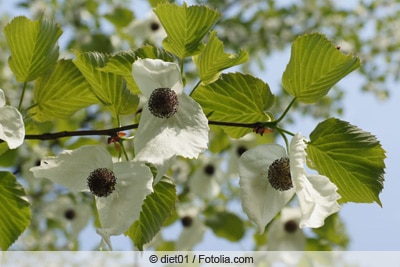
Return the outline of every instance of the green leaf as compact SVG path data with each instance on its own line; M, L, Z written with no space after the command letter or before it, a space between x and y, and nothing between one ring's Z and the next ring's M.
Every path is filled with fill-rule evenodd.
M59 48L57 44L58 39L62 33L61 28L52 20L44 18L43 17L37 21L33 21L23 16L20 16L13 19L4 29L6 38L11 51L11 56L9 59L9 65L19 82L25 82L32 81L55 66L59 54Z
M250 75L239 73L230 73L228 74L222 74L218 80L211 84L199 86L192 94L193 99L197 101L202 107L205 114L208 114L208 119L212 121L243 123L250 123L271 121L273 117L265 112L273 105L274 97L270 90L269 86L261 80ZM253 130L249 128L226 126L221 126L227 134L234 138L240 138Z
M221 128L216 128L214 129L212 124L211 128L212 130L209 135L213 137L211 139L210 137L208 149L213 153L220 153L230 147L232 142L231 140L225 133Z
M338 188L338 192L342 197L340 202L354 202L367 203L376 202L381 205L379 194L383 188L385 162L384 164L385 152L380 143L375 136L339 119L331 118L318 124L310 135L311 142L307 145L307 155L311 162L310 167L314 168L321 174L330 178L332 182L336 184Z
M156 7L158 4L167 2L170 0L148 0L149 4L150 2L151 7Z
M203 84L208 84L213 82L217 80L222 70L232 67L236 65L242 64L248 61L248 52L241 50L238 55L230 54L224 52L224 47L222 42L217 38L216 31L212 31L206 45L203 49L200 54L193 56L193 60L196 65L198 69L200 79Z
M1 146L2 143L0 143L0 165L2 167L6 167L10 168L15 167L17 161L20 157L19 156L18 150L14 149L8 149L8 147L6 143L3 144L6 146ZM4 151L4 152L1 151L5 150Z
M334 246L339 246L344 249L348 247L349 239L345 226L338 213L335 213L326 218L322 227L318 228L312 228L313 232L317 234L321 242L326 244L327 243L331 244Z
M139 100L138 96L134 95L129 91L125 79L120 75L108 72L101 71L100 68L104 67L108 61L108 57L102 53L92 52L81 53L75 52L76 56L75 64L89 83L94 94L112 114L114 117L125 114L131 114L136 112Z
M0 172L0 246L1 250L7 250L17 239L20 235L29 225L31 217L30 205L26 198L26 194L22 186L17 181L15 176L8 172Z
M0 156L7 152L9 149L7 143L6 143L2 140L0 140ZM1 161L1 166L4 166L1 160L0 163Z
M336 48L324 35L318 33L314 33L301 36L296 39L291 48L291 58L283 74L282 79L283 88L291 95L295 97L300 101L304 103L313 103L325 96L334 85L351 72L360 66L360 62L359 58L355 57L350 54L346 55Z
M174 60L173 56L164 50L150 45L145 46L135 50L129 50L120 52L110 57L106 65L98 70L106 72L112 73L123 76L127 82L129 88L133 94L139 94L141 93L136 83L133 78L132 73L132 65L134 61L138 58L143 58L160 59L164 61L172 62Z
M111 41L111 37L107 34L99 32L97 33L86 34L84 38L76 39L72 39L70 43L69 41L68 46L67 45L68 50L77 50L81 52L88 52L95 51L100 53L104 53L108 54L113 52L115 48L112 42Z
M142 210L138 221L134 222L130 229L125 233L134 243L137 248L141 251L143 250L143 245L151 241L154 236L159 232L163 224L167 220L175 206L176 201L177 199L175 185L166 179L161 179L154 187L154 192L147 196L142 206Z
M90 85L78 69L71 60L60 60L53 71L47 73L41 76L35 81L34 94L34 101L35 103L29 111L30 115L37 121L50 121L54 119L69 119L73 113L85 107L98 102L97 98L93 94L90 89Z
M129 9L123 7L117 6L112 11L112 12L106 14L103 16L117 27L120 28L127 26L133 20L134 16L133 12Z
M221 17L221 14L217 11L205 6L193 6L187 7L185 2L182 7L175 4L164 3L158 5L154 10L165 30L168 36L163 40L163 45L166 50L176 55L182 59L197 54L203 46L202 41L203 38Z
M268 239L266 234L259 234L259 232L254 232L252 236L255 246L256 249L253 250L257 250L262 247L266 247L265 246L267 243Z
M214 212L210 217L206 219L205 224L212 229L215 235L221 237L225 238L230 241L235 242L239 241L244 235L245 229L243 221L236 215L232 213L225 211L219 212Z

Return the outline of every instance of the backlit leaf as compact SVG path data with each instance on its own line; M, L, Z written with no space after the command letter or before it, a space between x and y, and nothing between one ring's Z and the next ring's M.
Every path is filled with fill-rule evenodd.
M27 228L30 223L31 215L30 205L26 197L26 192L17 181L15 176L8 172L1 171L0 174L0 242L0 250L6 250L15 242L22 232Z
M104 67L98 69L99 70L116 74L123 76L127 82L129 88L133 94L139 94L141 93L136 83L133 78L132 73L132 65L134 61L139 58L144 58L159 59L170 62L174 60L171 54L162 49L158 48L154 46L147 45L138 49L123 51L111 56Z
M60 60L53 71L47 73L41 76L35 81L34 94L34 101L35 103L29 111L30 113L36 121L49 121L55 119L67 119L75 112L92 104L99 102L90 89L90 85L78 69L71 60Z
M136 112L139 100L138 96L134 95L129 91L125 79L120 75L108 72L101 71L100 68L104 67L108 61L108 57L104 54L95 52L89 52L83 53L75 52L77 58L74 62L75 64L82 73L91 86L92 92L113 115L114 117L125 114L131 114Z
M360 59L351 55L345 55L323 35L318 33L314 33L301 36L296 39L292 46L290 60L282 76L282 84L284 89L291 95L295 97L300 101L304 103L314 103L324 97L334 85L351 72L360 66Z
M19 82L26 82L31 81L54 67L59 55L59 48L57 44L58 39L62 33L61 29L54 21L43 17L37 21L33 21L23 16L20 16L13 19L4 29L6 38L11 51L11 56L9 59L9 65Z
M189 6L189 8L185 2L182 7L175 4L164 3L158 5L154 10L165 30L168 36L163 40L163 45L166 50L176 55L182 59L199 53L203 45L201 41L222 15L217 11L205 6Z
M167 220L175 207L176 199L177 201L175 185L166 179L161 179L154 187L154 192L148 195L144 201L139 220L135 222L125 234L134 242L135 246L141 251L143 250L143 245L151 241L154 236L159 232L163 224Z
M267 112L274 102L274 98L267 84L261 80L250 75L239 73L231 73L227 74L222 74L218 80L211 84L199 86L192 94L193 99L197 101L202 107L204 112L210 121L244 123L248 124L258 122L266 122L272 120L272 116ZM227 134L234 138L240 138L253 130L249 128L226 126L221 126Z
M193 56L193 60L196 65L198 69L199 77L203 84L208 84L218 79L219 75L220 75L222 70L232 67L236 65L242 64L248 61L248 52L241 50L238 55L230 54L224 52L224 47L222 42L217 38L216 31L212 31L209 37L208 41L206 45L203 49L200 54Z
M307 147L307 154L310 160L310 167L316 169L319 173L328 177L338 188L338 192L341 196L340 202L350 202L367 203L376 202L381 205L379 195L383 188L385 162L384 164L385 152L380 143L375 136L339 119L331 118L318 124L314 130L310 135L310 142Z

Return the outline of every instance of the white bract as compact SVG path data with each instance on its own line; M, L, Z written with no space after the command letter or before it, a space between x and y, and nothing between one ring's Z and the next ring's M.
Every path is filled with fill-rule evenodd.
M59 222L70 232L68 237L74 240L78 235L87 225L92 215L92 210L89 203L78 203L72 199L72 197L65 195L61 195L56 199L46 205L43 209L43 215L47 218L55 220Z
M272 262L276 261L283 262L290 266L296 266L303 255L302 251L306 250L306 238L303 232L299 227L299 223L302 215L300 208L285 207L281 212L280 216L272 222L268 228L267 237L268 242L267 249L270 251L277 251L277 253L273 253L269 258Z
M268 246L268 250L275 251L304 251L306 244L306 238L303 232L299 227L299 223L302 216L300 208L285 207L281 212L280 217L273 221L269 227L267 234Z
M30 169L36 178L46 178L66 187L75 192L79 192L90 191L88 185L87 179L92 172L100 168L106 168L114 173L116 180L115 190L105 197L99 197L95 196L96 204L98 210L101 226L97 231L103 238L111 249L110 235L119 235L125 232L139 217L142 205L147 195L153 192L152 182L153 178L152 174L149 168L143 164L136 162L121 162L113 163L112 158L108 151L104 148L100 146L83 146L75 150L66 150L57 156L44 158L39 166Z
M176 251L190 251L194 249L194 247L202 241L206 231L206 227L201 219L199 215L201 211L203 211L203 207L194 206L190 203L186 203L181 205L177 207L177 213L180 218L181 222L183 228L179 236L176 241L175 248Z
M228 176L234 178L238 177L238 161L241 155L248 150L253 147L257 145L257 139L255 135L251 133L250 133L238 139L233 139L233 137L230 141L231 145L228 151L229 155L228 161L227 164L227 168Z
M220 192L221 187L220 184L224 177L224 173L220 169L221 159L216 157L211 157L209 158L205 157L201 157L200 162L201 160L201 166L189 177L188 185L190 192L204 200L212 200L216 198Z
M0 89L0 139L6 142L10 149L14 149L18 147L23 143L25 135L25 131L23 119L21 114L15 107L11 106L7 106L4 93L2 89Z
M242 205L245 212L248 216L258 227L259 232L263 232L265 227L284 207L296 193L300 205L302 216L299 224L301 228L306 227L317 228L323 225L325 218L339 210L340 206L336 201L341 197L337 192L337 187L325 176L306 173L305 167L306 155L306 144L302 134L296 134L291 141L289 149L289 156L287 156L285 148L276 144L271 144L261 145L251 149L243 154L239 161L239 169ZM293 187L287 190L278 190L272 187L268 179L268 172L272 163L282 158L289 158L290 164L290 175Z
M189 219L191 220L190 225L183 226L183 229L178 238L176 241L175 248L176 251L190 251L194 249L194 247L202 241L207 228L206 227L199 217L194 217ZM183 224L182 220L188 220L186 219L190 217L182 218L181 219L182 224Z
M176 156L182 156L186 158L195 158L208 147L208 121L202 110L201 106L190 97L183 92L183 85L179 67L176 63L167 62L157 59L138 59L133 63L132 74L143 96L147 100L143 107L142 113L137 132L134 139L134 144L136 156L134 160L151 163L157 166L161 166L167 161L172 159ZM172 90L176 95L178 103L176 113L166 118L157 117L149 110L148 101L151 95L157 89L165 89ZM161 106L165 105L161 102Z
M136 39L138 39L143 42L149 42L147 41L158 43L156 44L161 44L161 42L167 35L157 16L152 12L147 15L145 19L136 19L129 25L125 31L128 35L132 36Z

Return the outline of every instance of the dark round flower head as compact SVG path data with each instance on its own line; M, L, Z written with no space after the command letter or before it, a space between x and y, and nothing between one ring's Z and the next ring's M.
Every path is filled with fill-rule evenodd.
M150 28L153 32L157 31L160 27L159 23L155 22L151 22L150 27Z
M243 146L245 145L241 145L236 148L236 152L239 157L245 152L247 151L247 147Z
M116 178L112 170L105 168L98 168L91 172L88 178L87 179L88 186L92 194L93 194L98 197L105 197L112 193L115 189L116 182Z
M204 166L204 169L203 169L206 175L211 176L215 173L215 168L213 164L208 164Z
M64 216L67 220L72 220L76 217L76 213L74 209L70 208L66 210L65 209Z
M297 231L298 227L298 223L294 220L289 220L284 223L284 228L285 232L289 233L293 233Z
M155 116L161 118L169 118L173 116L177 111L179 102L177 94L172 89L168 88L157 88L152 92L148 101L148 107L151 113Z
M277 190L281 191L285 191L291 189L293 186L290 170L290 165L289 158L285 157L284 157L274 161L270 166L268 170L268 179L272 187Z
M193 223L193 218L189 216L183 216L185 217L181 218L181 222L184 227L190 227Z

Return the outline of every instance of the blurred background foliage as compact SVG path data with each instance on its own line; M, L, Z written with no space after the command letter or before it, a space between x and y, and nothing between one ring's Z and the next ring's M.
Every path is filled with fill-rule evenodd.
M400 80L400 51L398 47L400 40L400 1L387 0L341 1L317 0L294 1L252 0L195 0L187 4L204 4L219 10L223 15L216 27L218 37L224 42L225 50L235 54L241 49L249 50L250 61L236 70L253 74L263 80L263 75L275 67L269 61L277 53L289 50L291 44L298 35L311 32L322 32L346 53L353 53L361 58L363 64L356 74L363 80L361 90L383 101L391 96L387 82ZM149 18L139 34L133 30L135 23L146 19L154 6L163 1L113 0L27 0L15 1L12 15L1 11L0 24L2 29L9 23L14 15L25 14L31 19L37 19L41 16L54 17L64 31L60 41L61 57L74 58L72 50L112 53L149 44L162 45L156 33L162 29L157 20ZM87 223L95 223L86 218L76 223L76 206L86 206L95 214L93 202L89 195L73 195L44 180L34 180L27 170L36 164L41 157L50 153L57 153L62 149L73 149L85 144L106 143L105 137L95 138L74 138L49 141L30 141L18 150L8 151L0 157L0 166L10 168L17 175L30 196L34 215L31 225L14 248L24 250L48 250L79 249L78 235ZM246 217L240 212L237 179L224 184L215 199L202 198L202 226L210 228L216 236L235 242L250 234L246 231L253 228ZM33 122L27 123L27 131L31 133L83 129L100 129L114 126L110 115L101 107L96 106L76 113L70 120L41 123ZM339 217L335 215L330 218L324 229L317 229L308 236L307 248L314 250L328 250L339 247L345 249L349 241ZM340 100L345 96L347 88L336 87L331 93L315 105L309 106L298 104L293 107L297 114L314 118L324 118L341 114L343 110ZM213 128L209 154L221 155L229 161L229 153L240 152L260 142L271 142L275 136L262 137L256 136L249 140L230 141L220 130ZM201 159L194 161L179 160L170 172L180 186L178 190L180 203L190 202L188 180L201 168L214 172L207 164L211 161ZM21 86L15 79L7 64L10 53L2 30L0 35L0 87L7 90L7 98L15 107L18 102ZM180 223L185 227L196 223L197 214L175 211L166 226ZM291 99L283 91L270 84L272 91L277 97L272 112L278 116ZM267 236L254 234L253 243L244 249L261 249L268 243ZM160 249L178 249L178 243L158 237L153 246ZM195 84L196 68L188 62L185 70L187 85ZM56 216L59 210L50 213L55 202L61 202L63 220ZM229 175L229 167L213 166L223 169L225 176ZM127 116L121 122L132 123L132 116ZM290 123L295 120L289 116L284 123ZM29 94L28 90L25 108L29 106ZM235 207L235 212L229 211L231 206ZM231 220L236 223L227 225Z

